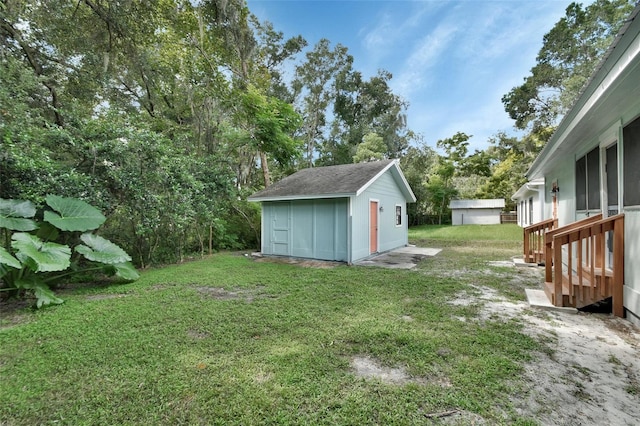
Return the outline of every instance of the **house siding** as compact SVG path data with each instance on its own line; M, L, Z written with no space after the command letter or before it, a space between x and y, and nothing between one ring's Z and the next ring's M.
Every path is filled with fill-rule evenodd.
M558 213L559 225L563 226L591 215L602 212L602 210L576 211L575 170L575 160L600 145L601 134L596 134L580 146L580 150L572 157L567 156L552 169L546 173L547 179L545 189L545 217L552 217L551 183L557 179L560 189L560 195L558 205ZM625 215L625 252L624 256L625 270L624 306L629 314L628 318L640 326L640 263L636 261L640 256L640 207L634 207L621 208ZM619 194L623 194L625 189L622 169L623 147L622 138L618 136L618 172ZM628 113L624 116L637 117L640 113L640 107L632 113ZM619 130L613 134L620 135L623 125L619 124ZM621 118L615 122L626 124L627 120ZM600 192L603 192L603 176L601 176ZM622 197L619 196L619 204L622 205ZM639 190L636 188L627 188L627 190ZM567 254L562 254L565 262Z
M624 209L625 217L625 275L624 304L625 308L633 314L629 319L640 326L640 266L638 260L640 256L640 209L637 208L633 209Z

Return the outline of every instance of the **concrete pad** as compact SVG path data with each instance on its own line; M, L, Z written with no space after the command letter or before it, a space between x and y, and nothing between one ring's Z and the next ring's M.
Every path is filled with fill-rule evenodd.
M558 307L552 304L543 290L533 289L525 289L525 291L529 305L533 307L539 308L545 310L549 310L562 312L569 313L576 313L579 311L575 308L569 307Z
M437 255L442 249L426 248L411 246L406 246L383 253L371 257L361 261L355 262L356 265L365 266L374 266L392 269L412 269L416 267L417 263L425 258Z
M438 254L442 249L432 248L428 248L412 246L405 246L391 251L390 253L397 253L408 254L421 255L425 256L432 257Z
M514 257L513 260L514 265L520 267L537 267L540 266L536 263L529 263L525 262L523 258L520 256L516 257Z

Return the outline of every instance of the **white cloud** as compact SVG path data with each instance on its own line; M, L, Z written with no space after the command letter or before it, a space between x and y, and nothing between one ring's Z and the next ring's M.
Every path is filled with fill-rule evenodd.
M421 89L428 85L430 78L430 69L434 67L441 62L444 52L449 49L458 31L456 27L446 24L441 24L432 32L420 40L415 46L413 50L406 60L403 66L395 80L394 87L402 96L408 97L413 91Z

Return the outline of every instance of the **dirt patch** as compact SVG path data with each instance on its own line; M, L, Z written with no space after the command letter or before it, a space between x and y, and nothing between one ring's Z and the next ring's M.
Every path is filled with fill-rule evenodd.
M324 261L320 260L285 257L257 256L253 256L255 262L264 262L295 265L307 268L328 269L332 269L336 267L346 265L342 262L330 261Z
M410 383L425 384L435 384L446 388L451 387L451 383L447 380L439 378L431 379L420 377L413 377L409 375L403 367L396 367L396 368L384 366L371 357L365 356L357 356L352 358L350 363L352 370L356 376L368 379L376 379L388 384L403 385Z
M206 296L211 297L217 300L243 300L248 303L250 303L257 299L273 298L274 296L263 292L264 286L260 286L250 289L245 289L227 290L221 287L216 287L200 286L202 287L195 287L198 292Z
M29 299L31 298L24 299L10 298L12 299L0 300L0 330L27 323L33 318L31 309L35 304L35 299Z
M471 292L462 293L450 303L457 305L479 305L480 312L476 320L499 319L521 319L526 333L546 343L548 350L535 355L534 361L524 366L524 377L529 393L513 401L519 413L524 416L533 418L545 425L561 424L566 425L635 425L640 417L640 363L640 330L627 321L604 314L555 312L531 309L527 303L509 301L497 294L495 290L486 287L474 286Z
M207 339L210 335L210 333L191 329L187 331L187 335L191 338L198 340Z

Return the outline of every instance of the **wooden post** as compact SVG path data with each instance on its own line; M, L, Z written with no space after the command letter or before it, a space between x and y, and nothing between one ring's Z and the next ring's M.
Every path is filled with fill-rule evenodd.
M563 304L563 299L562 282L563 278L562 273L562 247L558 238L554 238L553 246L554 250L553 263L554 277L553 275L554 289L554 295L555 301L554 305L561 307Z
M529 233L526 228L523 228L523 232L524 236L523 238L524 242L524 252L523 250L524 256L524 262L527 263L529 262L529 249L530 251L529 242Z
M551 234L545 234L545 282L552 282L552 275L553 255L554 257L553 248L553 240Z

